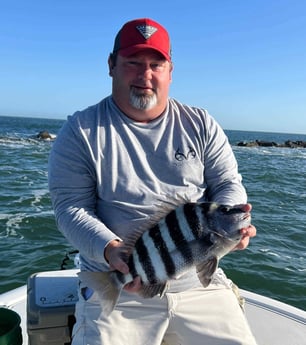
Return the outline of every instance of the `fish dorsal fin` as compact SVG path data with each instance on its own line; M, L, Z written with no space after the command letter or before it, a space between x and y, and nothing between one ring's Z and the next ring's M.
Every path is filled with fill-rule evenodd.
M155 202L154 207L157 211L151 214L146 216L142 223L142 225L134 229L132 234L129 235L123 240L124 244L124 253L123 257L128 257L132 252L138 239L143 235L143 233L147 231L160 222L160 220L181 204L183 203L184 199L178 196L176 198L170 199L163 198L159 199Z
M142 229L137 229L123 241L124 245L123 249L122 247L121 257L126 263L128 259L128 258L131 254L135 246L135 244L137 241L143 234L146 230L147 229L140 230Z
M142 225L137 228L123 240L124 245L122 249L122 253L121 256L123 260L127 259L131 254L133 250L138 239L147 231L153 226L157 224L158 221L156 221L152 218L146 217L147 218Z
M197 265L196 268L197 274L200 281L203 286L203 287L207 287L210 283L212 279L213 275L216 270L218 266L218 259L216 256L212 256L214 257L211 257L207 260Z

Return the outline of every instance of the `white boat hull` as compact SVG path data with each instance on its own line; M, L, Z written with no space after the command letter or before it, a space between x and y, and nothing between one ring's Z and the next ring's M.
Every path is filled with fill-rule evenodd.
M242 296L246 301L246 315L255 336L259 345L306 345L306 311L304 311L284 303L244 290L240 290ZM27 285L21 287L0 295L0 307L5 307L16 311L21 317L22 323L21 325L23 333L23 345L29 345L27 330ZM61 277L61 281L65 284L65 278L70 279L70 285L72 276L75 280L77 270L68 270L66 271L44 272L42 274L48 277L48 273L52 277ZM58 345L64 345L64 342L52 343ZM34 343L40 345L36 339Z

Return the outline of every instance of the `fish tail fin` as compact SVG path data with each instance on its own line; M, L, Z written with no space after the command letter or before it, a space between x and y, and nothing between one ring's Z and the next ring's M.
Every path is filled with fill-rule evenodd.
M94 290L98 295L102 309L102 315L107 316L112 312L116 305L121 293L124 284L118 279L116 271L108 272L96 272L82 271L78 273L78 274L82 282L86 285Z

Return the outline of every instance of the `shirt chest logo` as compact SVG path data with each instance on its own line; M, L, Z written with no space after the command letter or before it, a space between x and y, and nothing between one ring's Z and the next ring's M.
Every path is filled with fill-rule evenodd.
M192 147L188 146L188 150L182 151L179 146L175 153L175 158L177 161L190 160L195 159L196 155L196 153L194 149Z

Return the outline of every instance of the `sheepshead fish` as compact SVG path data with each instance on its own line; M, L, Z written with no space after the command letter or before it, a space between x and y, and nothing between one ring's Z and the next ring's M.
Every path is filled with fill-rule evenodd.
M79 273L80 279L89 287L95 290L101 299L104 315L109 315L115 307L123 287L137 276L141 276L142 288L139 294L147 299L158 295L162 296L170 279L176 279L192 268L196 268L198 278L204 287L208 286L221 258L232 250L241 240L240 230L249 226L251 219L250 211L252 207L248 204L229 206L206 202L204 203L187 203L178 207L170 212L153 226L139 234L136 233L134 238L126 241L126 255L124 259L127 263L129 268L129 274L124 274L118 271L102 272L92 272L84 271Z

